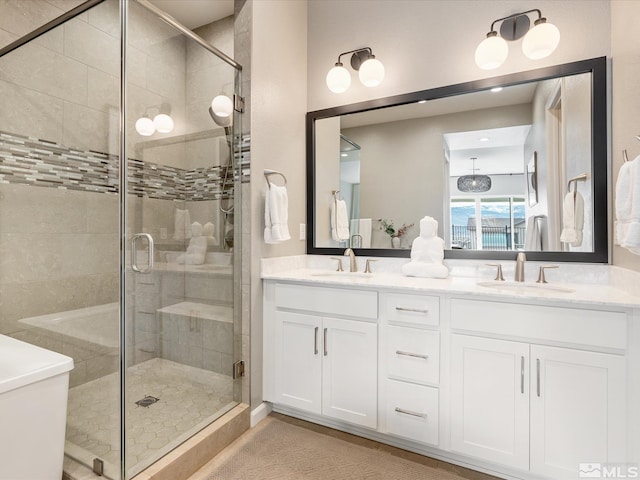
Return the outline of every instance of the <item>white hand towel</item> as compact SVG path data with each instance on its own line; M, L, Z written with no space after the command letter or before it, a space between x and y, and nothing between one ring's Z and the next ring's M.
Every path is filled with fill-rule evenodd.
M538 218L532 215L528 218L527 223L526 229L525 250L528 251L542 251L541 231L540 233Z
M331 233L333 240L338 242L342 241L349 240L350 236L349 227L349 221L345 200L333 200L330 207L331 229Z
M584 215L584 200L581 194L578 192L573 193L569 192L565 197L563 205L563 229L561 233L560 242L567 243L576 248L582 244L583 237Z
M359 241L355 240L355 245L359 248L371 248L372 219L352 219L350 223L350 232L352 240L355 235L360 235Z
M288 197L286 187L272 184L266 193L265 202L265 222L264 239L265 243L273 244L282 242L290 239L288 224Z
M639 166L640 160L640 155L632 161L624 163L620 170L616 184L616 203L615 243L631 251L632 253L640 255L640 170Z
M187 239L191 238L191 226L190 213L188 209L183 209L185 210L175 208L174 225L174 233L173 238L178 241Z

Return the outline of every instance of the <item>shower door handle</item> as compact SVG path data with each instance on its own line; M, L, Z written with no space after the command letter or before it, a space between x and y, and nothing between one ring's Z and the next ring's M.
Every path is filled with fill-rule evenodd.
M131 266L133 271L137 273L143 274L147 274L152 272L154 265L154 244L153 239L151 235L146 233L139 233L133 235L131 241ZM139 268L137 264L137 241L142 238L146 239L148 243L148 263L146 268Z

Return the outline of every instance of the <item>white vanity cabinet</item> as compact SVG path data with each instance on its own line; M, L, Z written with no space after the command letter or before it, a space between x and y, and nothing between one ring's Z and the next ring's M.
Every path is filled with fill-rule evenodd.
M529 470L529 386L528 382L529 344L463 335L451 335L451 443L453 451L519 469Z
M319 282L312 277L309 281L286 278L264 280L264 397L277 411L505 478L528 480L576 480L580 463L620 465L637 463L640 438L632 399L637 398L640 337L638 309L613 303L512 295L498 296L414 287L373 284L370 277L333 284L328 280Z
M344 290L285 284L274 285L276 309L273 313L273 389L265 388L268 400L278 404L375 429L377 422L377 293L356 290L346 295ZM339 314L346 311L360 319L340 318L326 314Z
M451 444L454 451L553 479L577 479L579 463L624 461L626 428L625 423L625 359L623 355L589 351L610 349L624 340L613 332L625 323L625 314L576 309L511 304L453 299L452 304L452 328L470 330L474 335L453 333L451 337ZM565 323L582 317L593 331L576 331L571 343L580 343L584 349L566 348L492 338L482 336L504 334L500 321L527 322L546 314L546 319L530 327L539 329L535 335L547 341L564 341ZM521 312L516 319L511 316L518 307Z
M440 322L439 296L388 293L382 293L380 297L380 392L380 431L424 444L439 445L439 426L440 334L438 329Z

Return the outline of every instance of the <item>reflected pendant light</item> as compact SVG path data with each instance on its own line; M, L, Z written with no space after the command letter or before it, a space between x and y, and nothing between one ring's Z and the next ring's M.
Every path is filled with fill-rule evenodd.
M471 159L473 163L472 170L472 175L468 175L460 176L457 181L457 187L459 191L469 193L480 193L489 191L492 185L491 178L487 175L475 175L475 160L478 158L472 157Z

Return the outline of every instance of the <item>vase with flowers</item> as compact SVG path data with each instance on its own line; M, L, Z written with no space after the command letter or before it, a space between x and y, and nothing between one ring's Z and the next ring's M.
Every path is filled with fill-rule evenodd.
M396 229L393 223L393 220L379 219L378 220L380 223L379 228L389 235L391 239L391 244L392 248L400 248L401 239L414 224L403 224L400 228Z

